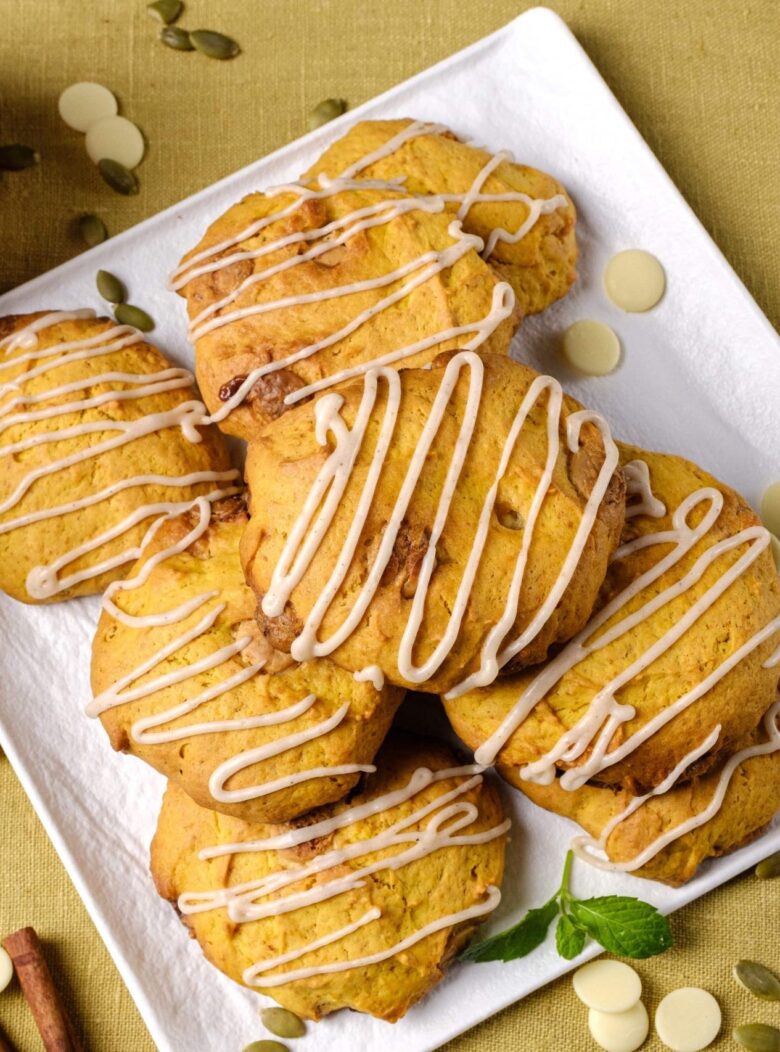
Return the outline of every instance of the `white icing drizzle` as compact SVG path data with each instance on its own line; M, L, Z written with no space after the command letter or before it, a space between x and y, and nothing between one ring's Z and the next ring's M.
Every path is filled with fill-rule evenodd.
M534 199L524 195L518 195L518 199L523 201L528 207L528 216L516 231L512 233L502 228L492 229L482 254L483 259L488 260L492 255L498 243L516 244L524 238L536 224L541 215L549 214L556 210L567 206L569 200L562 194L558 194L549 199Z
M160 712L136 720L130 727L130 738L139 744L156 745L177 741L199 735L241 731L290 723L307 713L318 700L312 693L282 710L249 717L201 722L166 729L165 725L190 714L203 705L241 686L263 670L264 662L258 662L241 669L219 682L187 699ZM86 707L86 714L93 718L117 706L142 699L176 684L191 680L232 660L251 643L251 636L243 636L196 661L179 666L176 670L148 681L143 686L133 687L136 682L187 646L208 634L227 605L219 601L191 627L152 654L147 660L107 688ZM345 703L330 717L305 730L287 734L263 746L241 751L216 767L209 777L209 790L214 800L225 803L238 803L266 796L309 780L373 772L375 767L369 764L346 764L308 769L241 789L227 789L226 784L235 775L256 764L326 735L338 727L347 715L349 704ZM133 616L117 606L114 600L118 593L135 590L146 583L154 570L164 561L186 550L207 531L211 518L211 501L207 498L198 498L180 507L178 513L198 510L198 522L177 541L150 556L135 577L111 584L104 595L103 611L131 628L144 629L184 622L211 600L220 598L220 591L202 593L169 610ZM141 556L161 526L174 513L166 513L152 524L133 557Z
M491 884L487 889L487 897L483 902L434 920L392 946L373 954L329 964L302 968L275 976L266 976L265 972L294 958L289 954L250 967L243 972L243 979L246 984L269 988L320 974L328 974L376 964L402 953L429 935L472 919L484 916L496 909L501 899L500 890ZM303 948L296 956L300 956L342 938L373 920L378 919L379 911L375 909L367 912L359 922L346 926L328 937L326 942L324 938Z
M351 179L375 163L394 153L409 140L425 135L440 134L448 130L445 125L425 121L415 120L378 148L361 158L352 165L340 173L339 179ZM322 174L319 178L321 184L327 177Z
M199 852L199 858L206 859L239 853L289 849L311 840L320 838L367 818L400 805L419 793L429 785L456 777L467 777L483 774L484 768L475 764L445 769L434 772L427 768L416 768L405 786L345 810L335 816L310 825L292 829L261 840L237 842L204 849ZM479 783L472 780L469 788Z
M191 280L246 260L254 260L297 244L319 240L313 247L246 277L235 289L199 312L190 322L190 338L194 342L217 329L248 317L379 289L413 276L394 292L363 311L337 331L277 361L268 362L251 371L233 395L208 419L219 424L243 402L253 387L262 377L296 364L348 337L371 319L403 298L474 249L488 259L499 240L516 243L531 230L540 217L568 204L566 197L560 194L548 199L534 199L523 193L483 194L481 188L498 165L512 156L504 151L489 158L465 193L393 197L353 211L316 229L284 235L254 249L221 254L257 235L271 224L290 216L308 200L318 200L350 191L372 189L403 193L403 175L389 181L355 179L364 169L392 154L406 142L419 136L442 133L444 126L415 120L376 150L358 160L334 179L321 173L314 188L296 182L270 189L265 198L293 194L293 200L277 212L252 222L239 233L188 258L173 272L170 287L179 291ZM246 290L282 272L318 258L363 231L382 225L410 211L441 212L446 204L460 202L456 218L447 229L454 243L441 251L430 251L393 270L369 280L227 310ZM394 349L378 358L328 376L285 397L287 406L327 387L377 367L399 362L434 346L473 332L468 349L479 347L514 310L514 296L510 286L502 282L496 288L490 313L483 320L434 333L411 345ZM483 202L523 202L529 213L519 229L511 234L502 229L492 231L486 247L481 238L463 232L461 223L474 205Z
M359 682L370 682L376 690L381 690L384 685L384 675L381 669L378 665L370 665L354 673L353 678Z
M653 493L650 479L649 468L646 462L640 459L636 459L624 464L623 471L626 482L627 497L639 498L626 506L626 520L641 515L656 518L660 518L664 516L667 510L665 504Z
M267 617L279 616L310 565L328 529L353 470L377 399L379 379L386 381L388 394L381 430L356 510L331 574L292 645L291 654L300 661L332 653L358 626L375 594L429 452L463 369L469 370L469 390L463 417L447 472L398 653L397 666L402 678L420 684L433 677L455 644L484 549L498 489L527 416L543 395L547 395L548 453L546 466L534 495L502 618L488 637L481 652L480 669L454 690L466 690L472 682L492 682L501 666L539 634L572 578L619 458L606 424L595 414L580 412L567 417L568 448L576 451L584 422L595 422L602 432L606 455L571 546L545 602L520 637L497 652L514 623L529 550L537 517L551 486L553 471L559 453L558 436L563 400L560 385L551 377L536 377L522 401L504 445L496 475L484 501L469 554L446 629L432 654L418 667L411 656L422 621L428 589L435 564L435 553L475 427L482 390L484 367L479 355L463 350L451 358L408 466L407 472L368 573L345 619L326 641L317 637L321 624L352 563L370 509L397 420L401 396L401 382L395 370L373 368L365 374L363 395L353 427L348 429L340 415L343 398L334 392L315 404L316 436L323 446L331 434L334 447L314 481L277 562L261 606Z
M520 769L522 778L548 784L554 779L558 761L573 762L593 747L585 763L562 774L561 786L574 789L610 765L616 763L715 685L730 669L778 629L780 618L773 621L722 663L698 685L660 713L616 749L606 753L617 728L635 716L633 707L620 705L616 699L618 691L672 646L758 557L769 545L768 532L760 525L747 528L708 547L682 578L618 621L594 641L597 631L646 587L679 562L713 526L723 508L723 494L708 486L689 495L674 512L671 530L640 537L618 549L615 559L656 544L674 544L671 551L614 597L567 646L562 649L529 684L495 733L474 753L479 763L492 763L503 745L560 678L586 657L617 639L696 584L718 557L747 544L747 550L688 608L683 616L633 662L598 691L585 714L546 755ZM701 504L707 510L697 527L689 527L687 517Z
M456 785L373 835L330 850L299 866L280 869L254 881L210 891L184 892L178 899L178 907L185 916L224 907L233 922L242 923L289 913L309 905L326 901L364 886L366 877L384 870L396 870L447 847L483 844L506 834L510 824L508 820L479 833L463 833L480 816L476 804L458 799L482 782L480 769L472 765L434 772L426 768L418 768L405 786L307 827L296 828L263 840L220 845L200 851L200 858L209 859L239 853L273 851L308 842L355 825L369 817L391 811L432 784L458 778ZM379 908L372 908L358 920L281 955L252 964L243 974L244 983L270 988L310 976L370 965L392 957L433 932L491 912L500 900L500 891L491 885L485 901L434 920L395 945L374 955L297 969L269 977L266 973L339 940L382 917ZM401 850L345 872L345 864L397 848ZM422 829L409 829L428 819ZM301 883L303 890L288 890Z
M306 304L311 304L352 295L392 285L411 275L416 275L394 292L359 314L350 323L324 339L272 364L278 369L283 367L281 361L290 364L305 358L345 337L383 310L404 298L421 285L444 270L452 268L458 260L474 249L481 249L483 242L478 236L463 233L459 221L452 221L448 227L448 233L455 242L443 250L430 250L397 268L374 278L287 297L229 311L197 326L191 331L191 339L196 340L227 324L246 318ZM285 264L292 266L304 261L307 253ZM251 277L260 279L278 268L269 269ZM363 224L355 224L357 229L368 225L365 220ZM278 269L286 269L285 265L279 264ZM334 243L328 242L328 251Z
M221 257L222 252L254 237L268 226L295 213L306 201L324 199L333 195L334 191L332 185L319 189L312 189L296 182L269 188L263 196L270 198L291 194L295 195L295 199L281 210L253 222L233 236L207 248L185 260L172 272L168 287L173 291L179 290L196 277L216 271L247 259L252 259L267 254L268 249L239 251L226 257ZM378 190L403 192L401 181L374 181L366 180L356 181L340 179L338 191L357 190ZM276 249L296 242L281 239L273 243ZM198 265L207 260L213 261Z
M697 684L609 752L616 730L635 717L635 708L617 701L618 692L674 645L769 546L769 533L761 526L748 527L713 544L702 553L683 576L597 636L605 624L634 600L640 593L676 565L710 532L720 515L725 500L719 490L707 486L687 496L672 515L672 529L641 536L619 548L613 557L618 560L647 547L672 544L672 549L610 601L530 682L492 736L474 752L480 764L492 764L505 744L538 704L565 674L589 656L621 638L660 609L695 586L721 556L746 546L746 550L694 601L672 627L596 693L583 716L543 756L519 769L521 779L548 785L555 779L558 763L571 764L585 755L586 761L561 773L557 783L564 790L575 791L604 769L620 762L723 679L734 667L780 631L780 615L772 619ZM719 725L694 749L688 753L652 792L637 798L607 825L598 840L585 836L576 838L572 845L583 858L605 868L636 870L674 840L709 820L720 808L734 770L743 760L775 751L780 745L780 735L775 726L776 704L765 719L769 742L741 751L725 765L711 803L705 811L659 837L632 861L618 865L605 858L605 846L612 831L650 798L669 792L695 761L715 747L721 734ZM647 465L635 460L628 465L629 491L640 496L641 514L661 518L667 511L652 493ZM762 665L768 669L780 665L780 647ZM688 518L700 507L705 513L696 527L688 525Z
M631 872L643 866L673 841L700 827L713 818L721 808L734 773L741 764L754 757L769 755L780 750L780 702L776 702L767 712L764 721L767 738L765 742L747 747L734 754L723 767L709 802L701 811L663 833L631 860L620 863L610 861L606 855L606 844L613 830L652 797L669 791L684 773L687 767L716 744L721 730L720 725L671 772L668 778L651 793L638 797L606 825L598 839L586 836L574 837L571 847L579 857L602 869Z
M409 211L442 212L443 203L435 199L428 201L411 198L386 199L377 204L356 210L321 227L289 235L268 243L249 253L241 253L242 257L258 258L298 243L320 239L319 244L305 252L288 258L264 270L254 273L242 281L234 290L205 308L190 321L191 339L196 340L202 335L243 315L229 314L206 326L206 320L232 303L246 290L280 273L316 259L343 245L359 232L385 225ZM311 301L295 298L263 304L264 312ZM322 293L324 299L366 290L354 284ZM382 282L388 284L398 278L389 276ZM330 237L338 230L343 231L336 237Z
M64 322L95 318L92 310L49 312L0 341L0 369L15 368L21 364L47 359L0 388L0 394L13 394L0 408L0 434L16 426L87 411L110 403L135 400L163 392L190 387L194 381L189 371L173 367L156 373L140 374L111 371L93 374L28 395L21 390L26 381L73 362L98 358L143 341L142 333L126 325L114 326L98 334L37 349L40 332ZM165 412L149 413L134 420L99 420L51 430L0 446L0 457L10 457L40 446L92 434L117 431L117 435L53 460L29 471L0 506L0 515L18 506L35 482L163 429L178 426L187 440L195 444L202 440L197 428L204 423L205 407L193 399ZM136 559L144 546L130 548L69 575L59 576L67 566L121 536L146 519L156 516L168 518L190 507L191 501L160 501L139 506L126 517L48 564L31 569L25 587L32 598L43 600ZM199 484L230 482L237 477L238 471L204 471L170 477L152 473L126 478L93 493L65 503L23 514L0 524L1 534L101 503L130 488L149 486L184 488ZM122 384L130 387L112 388L95 396L46 405L51 400L85 391L99 384ZM238 491L233 487L216 488L203 499L210 502ZM44 404L42 408L20 408Z

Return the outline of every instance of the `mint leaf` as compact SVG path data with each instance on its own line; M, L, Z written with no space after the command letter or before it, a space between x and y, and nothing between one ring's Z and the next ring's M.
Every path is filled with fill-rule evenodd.
M559 955L567 960L571 960L580 954L583 950L586 938L586 932L575 925L569 916L561 914L556 929L556 947Z
M545 941L549 926L559 912L559 906L556 895L543 906L529 910L522 920L508 930L469 946L461 956L462 959L474 962L482 962L499 960L507 961L526 956Z
M609 896L583 900L570 899L568 906L572 921L612 954L632 958L645 958L659 954L670 947L673 941L668 921L650 904L632 897L620 896Z

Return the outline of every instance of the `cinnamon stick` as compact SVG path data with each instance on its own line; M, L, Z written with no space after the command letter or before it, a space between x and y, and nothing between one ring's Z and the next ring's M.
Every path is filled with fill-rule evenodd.
M0 1029L0 1052L17 1052L2 1029Z
M13 960L16 974L41 1036L46 1052L82 1052L82 1047L73 1029L45 959L42 947L34 928L25 927L6 937L1 943Z

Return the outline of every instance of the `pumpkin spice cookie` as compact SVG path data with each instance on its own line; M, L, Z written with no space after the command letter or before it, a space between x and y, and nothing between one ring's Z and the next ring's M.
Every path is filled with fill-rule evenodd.
M543 808L576 821L588 834L574 838L576 852L596 866L621 869L637 876L679 886L692 878L704 860L725 855L749 843L763 832L780 808L780 707L774 704L759 727L733 755L700 775L671 787L667 792L644 799L622 789L590 783L572 792L563 789L558 778L547 786L522 780L516 768L498 768L506 780Z
M406 193L442 196L450 213L462 221L464 230L483 239L482 255L504 281L512 286L522 315L538 313L568 292L576 277L577 246L575 236L576 214L571 199L558 181L544 172L516 163L506 151L493 155L481 148L461 141L444 126L431 122L404 120L360 121L330 147L302 178L313 186L321 174L331 179L349 172L354 177L374 180L400 178Z
M621 446L631 497L622 545L610 565L594 619L548 665L445 700L446 712L455 730L483 762L519 769L519 778L546 783L558 772L564 789L575 789L589 780L640 795L661 785L682 762L685 778L701 773L732 754L759 724L777 695L780 663L771 658L780 643L780 584L769 546L769 536L750 507L738 494L683 458Z
M480 239L464 233L442 202L410 198L396 184L340 180L314 190L297 183L249 196L218 218L173 274L172 286L186 298L199 385L213 418L223 430L250 440L261 427L311 395L367 370L373 363L401 368L423 366L442 351L465 347L506 354L517 320L514 294L479 256Z
M22 602L40 603L97 593L128 571L152 522L161 516L176 514L199 496L212 500L234 491L236 475L219 432L202 424L205 413L188 371L174 366L134 328L80 310L44 312L0 318L0 589Z
M447 691L463 681L491 682L496 673L543 660L549 648L571 637L587 621L623 524L624 490L616 450L605 422L562 393L559 383L505 357L460 352L427 369L377 372L284 415L250 444L246 472L251 494L251 519L240 548L247 579L258 595L258 621L271 646L300 660L325 655L352 672L377 667L389 682L430 692Z
M88 711L100 717L114 748L138 756L184 789L199 804L252 821L283 821L345 796L371 764L403 695L402 690L359 681L327 660L299 664L275 654L259 633L254 617L254 597L243 581L237 544L248 519L240 496L210 505L204 504L163 525L146 548L130 579L109 590L93 644L92 681L96 697Z
M473 766L460 766L454 755L440 743L394 734L377 755L377 769L348 800L317 810L298 822L281 825L250 823L202 809L174 785L166 792L151 852L152 871L159 893L174 904L210 962L230 977L274 999L303 1018L316 1019L345 1007L395 1021L442 979L446 967L469 940L475 928L499 903L507 829L496 790Z

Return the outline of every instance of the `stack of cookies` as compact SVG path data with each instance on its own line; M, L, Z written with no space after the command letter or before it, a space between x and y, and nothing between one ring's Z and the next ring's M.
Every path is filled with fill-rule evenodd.
M103 607L93 646L91 715L99 717L114 747L144 759L169 780L152 852L153 877L217 968L310 1019L346 1006L394 1021L430 989L499 900L508 826L488 766L539 805L580 823L574 849L587 862L677 884L691 878L699 863L757 836L780 806L780 585L765 530L740 496L689 462L616 444L606 421L565 394L558 383L507 356L521 320L565 295L576 277L575 211L554 178L460 141L442 125L403 120L359 123L296 182L251 195L220 217L174 271L170 285L186 298L198 385L133 331L82 311L44 313L0 321L0 452L9 467L0 482L0 586L20 601L46 602L102 591ZM392 727L406 690L440 697L452 726L474 758ZM229 462L222 432L246 441L245 487Z

